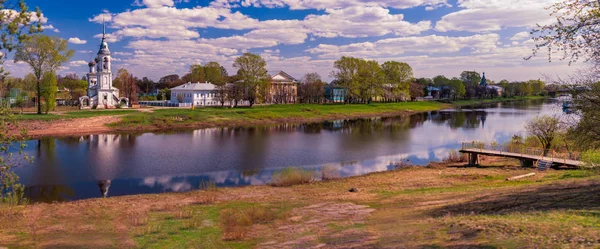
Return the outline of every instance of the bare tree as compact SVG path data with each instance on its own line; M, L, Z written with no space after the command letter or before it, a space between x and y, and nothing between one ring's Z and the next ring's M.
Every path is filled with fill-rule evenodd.
M529 121L526 125L525 128L528 134L532 136L536 137L541 144L544 150L543 156L546 156L550 149L552 144L552 142L557 135L560 129L560 121L558 118L550 116L538 116Z

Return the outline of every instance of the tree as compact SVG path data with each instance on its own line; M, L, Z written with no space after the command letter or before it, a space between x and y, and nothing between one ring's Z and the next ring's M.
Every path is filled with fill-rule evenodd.
M307 73L302 77L301 82L304 84L309 84L318 82L322 82L321 77L318 73L314 72L310 73Z
M478 72L472 71L463 71L460 75L460 80L467 86L476 86L480 84L481 80L481 76Z
M158 87L159 89L166 88L172 88L181 85L185 83L182 79L180 79L179 75L175 74L171 74L160 78L158 83Z
M192 65L190 66L189 75L189 80L186 79L186 81L193 82L205 82L206 80L205 71L203 66L199 64L195 64L197 65Z
M385 84L388 85L391 90L390 96L393 100L397 100L410 96L409 90L411 82L413 78L413 71L409 64L402 62L392 61L388 61L383 63L381 67L385 76Z
M49 72L45 72L41 81L40 90L40 96L44 99L43 110L47 115L49 111L54 109L56 105L56 96L58 88L57 87L57 76L51 71L47 71Z
M385 75L382 70L380 65L376 61L360 59L359 64L357 75L353 80L351 84L352 88L358 89L360 100L364 103L370 103L373 99L375 97L383 93L383 84L385 79Z
M38 102L41 97L40 81L45 72L56 72L62 64L67 62L74 54L74 50L68 49L67 42L66 40L56 37L52 37L36 34L25 39L17 48L14 58L15 62L25 62L30 66L36 79L37 85L37 96ZM38 103L38 110L37 113L41 115L41 107Z
M464 97L466 93L466 89L465 86L461 80L457 78L454 78L448 82L448 85L451 89L453 98L455 99Z
M38 7L34 13L30 13L25 1L19 1L19 3L13 6L5 6L5 0L1 0L0 3L0 9L3 9L0 13L0 40L1 38L0 47L0 58L0 76L7 76L10 72L6 72L3 66L4 60L8 53L6 52L11 52L16 48L24 41L28 38L28 35L38 33L42 31L42 14Z
M22 201L24 194L24 186L20 184L18 175L14 173L13 168L18 167L21 162L25 159L25 162L31 162L31 159L27 155L22 153L26 145L27 132L23 128L20 133L14 134L10 133L10 127L17 127L17 120L13 114L12 110L4 105L0 105L0 204L18 205Z
M86 95L87 87L87 81L79 79L76 74L68 74L68 75L61 79L58 83L59 86L68 90L71 99L79 99L79 97Z
M354 97L358 95L356 91L352 86L353 79L357 77L360 59L352 57L346 57L344 56L334 62L334 66L335 70L330 74L335 78L338 85L347 89L348 91L348 95L345 99L346 103L351 102Z
M536 44L532 55L526 59L532 58L543 48L548 48L548 61L552 60L553 51L562 52L561 60L568 59L569 64L578 60L582 57L586 61L596 58L600 58L600 1L594 0L563 0L549 7L552 15L556 17L556 22L539 26L531 31L534 40Z
M130 104L137 104L137 90L136 81L133 75L129 73L127 69L123 68L120 68L117 73L117 79L112 83L118 82L119 84L118 88L121 96L128 98Z
M225 78L222 74L222 66L217 62L210 62L206 64L205 63L204 69L205 81L212 83L216 85L220 85L225 84Z
M545 157L548 153L552 145L552 142L557 135L559 131L560 127L560 123L558 118L553 117L549 116L538 116L529 121L526 125L525 128L528 134L532 136L536 137L541 144L544 150L543 154Z
M266 80L268 76L266 68L266 61L260 56L255 54L249 53L244 53L243 55L237 58L233 64L234 68L238 69L237 74L241 79L243 88L246 93L246 98L249 102L251 108L255 102L257 98L257 94L259 86Z
M526 83L530 86L531 86L531 90L532 94L536 94L537 95L542 94L545 84L543 81L539 80L530 80Z
M150 93L154 91L156 83L146 77L141 78L143 79L136 79L136 84L137 86L146 96L150 94Z
M415 82L416 83L411 83L409 90L411 100L413 100L413 101L420 97L423 97L424 95L424 90L423 86Z

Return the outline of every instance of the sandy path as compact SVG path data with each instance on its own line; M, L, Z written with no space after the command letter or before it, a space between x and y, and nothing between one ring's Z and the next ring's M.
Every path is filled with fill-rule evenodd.
M66 120L42 121L22 121L19 127L27 129L28 135L32 137L49 136L58 136L75 135L92 134L103 133L112 131L113 130L105 125L107 124L117 122L121 120L121 115L117 115L113 116L101 116L86 118L81 118Z

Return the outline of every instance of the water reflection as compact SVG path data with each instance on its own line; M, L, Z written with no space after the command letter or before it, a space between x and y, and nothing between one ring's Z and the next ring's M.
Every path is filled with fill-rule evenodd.
M315 169L316 175L327 170L344 177L392 169L396 163L408 160L415 165L445 158L450 150L459 149L461 141L476 140L487 142L508 140L512 135L522 132L526 120L542 113L554 112L554 103L530 102L514 102L489 105L485 108L471 107L455 110L436 111L405 116L347 120L305 124L288 124L242 128L216 128L182 132L130 134L111 134L35 140L28 142L27 153L36 157L33 166L19 168L17 172L27 187L27 196L33 200L46 202L132 194L188 191L199 188L203 182L211 181L220 186L232 186L265 184L269 182L274 171L282 167L297 166Z

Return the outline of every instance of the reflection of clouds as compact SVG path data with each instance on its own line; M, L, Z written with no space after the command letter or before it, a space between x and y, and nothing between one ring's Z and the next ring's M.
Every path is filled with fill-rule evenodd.
M193 188L192 185L183 179L183 181L177 181L181 177L165 176L159 177L148 177L143 179L142 184L152 188L157 187L161 187L165 191L182 192L191 190Z

